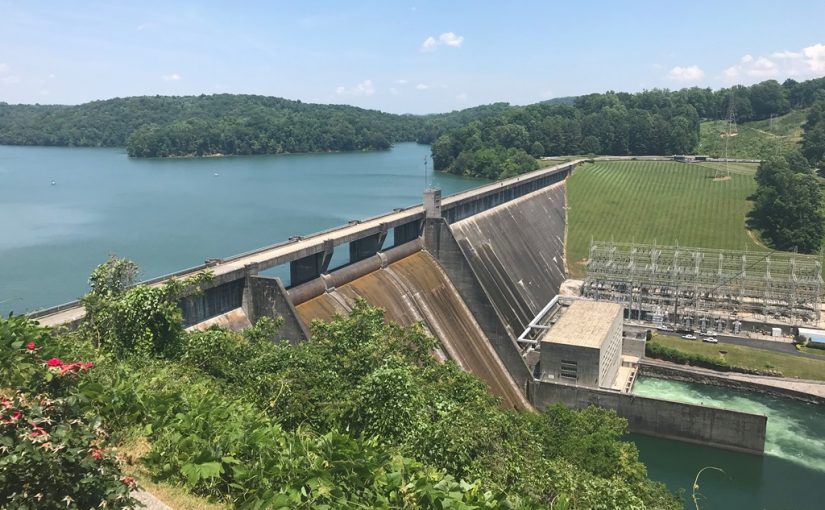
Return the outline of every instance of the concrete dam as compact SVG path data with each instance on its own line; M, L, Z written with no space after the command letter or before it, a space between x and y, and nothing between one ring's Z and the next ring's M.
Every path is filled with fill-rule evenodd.
M304 237L205 264L146 282L154 285L172 277L186 277L208 268L214 276L201 293L184 298L181 302L186 327L203 328L216 324L239 330L264 316L284 318L280 336L293 343L307 340L309 323L349 311L358 298L384 309L386 318L404 325L419 323L441 343L438 354L480 377L507 408L527 410L563 401L575 407L598 405L613 408L628 420L633 431L759 453L764 447L765 417L719 409L703 411L702 423L686 428L692 405L635 401L634 397L581 389L570 395L534 378L515 339L556 295L567 274L565 264L566 206L565 179L581 161L573 161L442 198L439 190L427 189L423 204ZM83 308L76 302L31 314L45 325L71 327L83 318ZM348 264L331 270L332 253L344 244L349 252ZM261 275L261 271L289 264L289 281ZM721 429L756 430L756 439L738 440Z

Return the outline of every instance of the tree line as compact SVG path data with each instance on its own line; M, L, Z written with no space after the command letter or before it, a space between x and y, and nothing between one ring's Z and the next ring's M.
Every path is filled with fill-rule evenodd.
M820 249L825 231L825 215L822 210L822 193L813 171L807 159L798 151L793 151L783 156L779 156L763 161L759 166L756 174L757 190L750 198L753 202L753 208L748 215L748 226L759 230L763 239L776 249L786 251L798 251L802 253L815 253Z
M219 94L181 97L153 96L119 98L74 106L56 105L11 105L0 102L0 144L17 145L98 147L126 147L128 154L135 157L196 156L216 154L264 154L388 149L394 142L411 141L430 143L444 131L486 116L497 114L510 107L504 102L441 114L423 115L398 115L343 105L310 104L280 98L251 95Z
M781 84L773 79L747 87L741 86L717 90L694 87L674 91L655 89L633 94L613 91L576 97L571 102L534 104L522 107L512 107L498 115L484 117L459 128L448 130L433 143L432 150L435 169L462 175L471 175L494 178L508 175L513 171L528 171L535 168L506 160L524 161L527 156L539 157L578 154L641 155L693 153L699 140L699 124L701 120L726 118L732 100L739 122L765 119L786 113L795 108L806 108L814 104L825 86L825 78L799 82L789 79Z

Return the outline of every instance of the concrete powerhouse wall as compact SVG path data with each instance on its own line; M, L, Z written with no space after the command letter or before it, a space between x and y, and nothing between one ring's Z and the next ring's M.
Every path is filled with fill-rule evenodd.
M628 428L632 432L763 455L767 420L766 416L703 406L661 400L601 390L541 382L537 381L530 385L530 400L539 410L559 401L570 407L580 409L593 405L616 411L618 415L628 420Z

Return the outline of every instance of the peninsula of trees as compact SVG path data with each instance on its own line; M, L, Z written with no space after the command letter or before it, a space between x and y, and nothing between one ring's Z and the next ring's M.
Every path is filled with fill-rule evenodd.
M83 147L125 147L131 157L207 156L219 154L236 155L369 150L388 149L394 142L411 141L430 143L447 129L454 128L484 117L501 113L510 106L505 103L491 104L444 114L422 115L397 115L342 105L322 105L265 96L220 94L182 97L154 96L119 98L74 106L52 105L10 105L0 102L0 144Z

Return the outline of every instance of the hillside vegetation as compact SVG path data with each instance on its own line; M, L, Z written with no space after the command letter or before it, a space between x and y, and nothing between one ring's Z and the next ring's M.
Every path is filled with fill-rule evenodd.
M265 318L241 334L217 328L196 332L183 331L177 299L189 281L127 288L136 269L130 262L114 259L99 267L90 278L92 293L83 299L88 315L78 330L58 338L24 317L0 318L0 392L10 394L0 413L14 417L14 428L0 426L0 444L38 453L46 437L56 446L65 438L66 421L81 416L100 431L96 440L85 435L72 457L87 481L70 489L37 482L49 476L71 480L74 464L62 463L61 448L44 454L0 457L0 496L14 497L15 508L38 508L37 499L45 497L49 508L96 508L101 494L114 494L100 506L123 508L128 502L114 499L135 485L128 476L118 480L116 447L124 441L146 444L138 460L155 481L178 485L195 494L240 508L558 509L650 508L675 510L683 505L660 484L649 481L634 444L622 441L627 423L613 412L592 408L579 412L557 405L539 414L503 410L482 381L449 362L441 362L431 355L436 343L420 326L404 327L386 323L382 312L360 301L349 316L336 316L330 323L313 323L311 339L296 346L275 342L277 323ZM36 410L20 404L33 399L62 399L74 412L67 414L52 412L48 422L35 418ZM39 494L2 481L30 477ZM99 484L94 474L99 462L109 469ZM67 490L81 505L62 504ZM37 419L37 435L29 434L31 419Z
M681 163L664 161L600 161L579 166L568 180L568 225L567 248L568 266L573 277L583 277L591 239L660 244L726 249L765 249L746 228L746 216L753 205L746 199L756 191L757 184L754 178L757 165L749 164L730 165L731 180L714 181L718 164Z
M719 131L728 115L729 104L733 99L741 134L732 140L735 156L758 159L769 153L776 153L776 144L793 147L799 140L804 111L825 96L825 77L801 82L789 79L782 83L770 80L747 87L741 86L717 90L692 88L675 91L655 89L634 94L611 92L576 97L571 104L538 104L511 108L498 115L486 117L463 127L447 131L434 142L432 151L435 168L457 174L496 178L531 169L521 164L506 164L505 160L522 161L524 156L543 157L576 154L611 155L663 155L701 153L724 155L724 145L719 145ZM825 124L806 143L810 150L802 149L812 164L825 150ZM771 116L780 118L770 126ZM711 121L700 127L700 120ZM809 119L805 125L813 125Z
M737 127L737 135L727 139L728 145L728 156L732 158L751 159L765 159L794 150L799 150L803 137L803 128L807 115L807 110L801 109L770 119L739 123ZM714 157L724 157L727 127L727 120L703 121L700 126L700 137L696 152Z
M309 104L280 98L250 95L219 94L181 97L157 96L131 97L92 102L76 106L48 105L10 105L0 102L0 144L22 145L113 147L126 147L130 157L197 156L219 154L266 154L289 152L311 152L386 149L394 142L405 141L431 142L445 130L459 126L488 115L498 114L509 107L505 102L443 114L418 116L391 114L342 105Z

